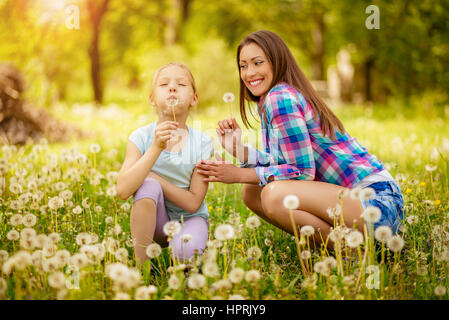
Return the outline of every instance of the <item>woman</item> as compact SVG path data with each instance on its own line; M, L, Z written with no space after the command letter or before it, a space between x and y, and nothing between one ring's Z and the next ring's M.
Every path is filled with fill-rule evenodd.
M297 226L312 225L317 231L314 236L315 241L319 243L326 239L331 230L333 219L327 213L328 208L336 207L340 196L346 188L372 188L377 194L370 199L360 199L353 197L344 197L342 214L347 227L353 227L355 222L358 229L362 232L361 212L369 206L377 206L381 211L381 218L373 226L387 225L397 232L402 218L403 200L399 187L380 161L371 154L346 132L342 123L319 97L297 64L288 47L278 35L269 31L257 31L244 38L237 50L237 60L240 78L240 111L244 125L249 126L246 110L245 101L257 102L261 125L264 151L255 150L241 144L241 131L235 119L226 119L218 123L217 133L224 148L242 163L241 168L222 162L203 161L197 165L198 172L208 177L204 181L231 183L243 183L242 196L246 205L263 219L292 234L293 230L288 209L283 206L283 199L292 193L300 199L299 207L292 212Z

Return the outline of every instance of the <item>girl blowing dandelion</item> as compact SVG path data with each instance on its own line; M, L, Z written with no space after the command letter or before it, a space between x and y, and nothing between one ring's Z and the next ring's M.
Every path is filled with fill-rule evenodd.
M396 232L402 219L403 199L399 187L380 161L359 144L357 140L349 135L341 122L320 98L302 72L284 41L275 33L268 31L257 31L245 37L237 48L237 61L240 79L240 112L245 127L252 126L248 123L246 105L256 101L261 124L264 151L256 150L241 144L241 128L233 117L218 122L217 134L223 147L241 162L240 167L224 162L217 156L218 162L204 160L196 166L209 182L242 183L242 197L246 205L263 219L293 235L293 229L288 210L282 204L286 195L293 194L301 200L298 208L293 211L295 226L309 225L320 232L314 233L314 240L319 243L326 239L331 230L333 220L327 213L327 209L339 203L339 195L347 188L373 188L376 194L372 197L363 199L348 197L343 197L343 215L345 226L352 227L355 220L359 230L363 231L361 211L371 205L381 208L382 216L373 226L387 225Z
M194 80L189 68L176 62L158 68L154 76L150 96L150 102L157 110L158 121L139 128L132 132L127 145L126 156L117 180L117 193L124 200L134 195L133 204L131 211L130 224L136 258L141 264L147 259L146 250L153 240L163 247L168 245L166 236L162 230L166 222L183 220L183 228L169 240L173 254L182 260L190 258L195 252L203 253L208 239L208 210L204 200L209 185L198 173L194 164L201 160L208 159L213 153L212 140L205 134L185 125L191 107L197 106L198 100ZM185 234L194 235L188 242L183 241ZM171 120L176 118L177 122Z

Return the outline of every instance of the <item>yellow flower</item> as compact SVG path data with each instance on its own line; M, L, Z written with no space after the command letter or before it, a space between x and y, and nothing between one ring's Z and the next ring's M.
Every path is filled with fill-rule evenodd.
M210 211L214 208L211 206L212 205L208 206L209 211Z
M218 190L214 190L214 193L215 195L219 193Z
M441 201L439 200L435 200L434 203L436 206L440 205Z
M420 184L422 187L426 186L426 183L425 182L421 182Z
M407 194L409 194L413 191L409 188L407 188L406 191Z
M223 209L220 208L218 208L217 211L219 212Z

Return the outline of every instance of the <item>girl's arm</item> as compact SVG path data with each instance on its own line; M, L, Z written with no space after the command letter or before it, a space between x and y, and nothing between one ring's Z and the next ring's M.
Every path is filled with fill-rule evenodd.
M177 122L169 121L164 121L156 127L154 141L148 150L142 155L140 151L134 143L130 141L128 141L125 160L119 173L117 181L117 194L124 200L128 199L138 188L143 182L146 177L157 160L162 150L166 148L166 143L170 138L173 130L175 130L178 126Z
M199 174L195 168L192 176L189 190L183 189L169 182L152 171L148 176L157 180L160 184L164 193L164 197L174 204L188 212L192 214L197 212L201 206L206 195L208 187L208 182L203 181L204 177Z

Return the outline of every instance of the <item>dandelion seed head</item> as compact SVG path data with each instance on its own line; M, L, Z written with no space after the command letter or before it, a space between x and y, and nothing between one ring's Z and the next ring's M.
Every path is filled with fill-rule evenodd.
M146 255L151 259L156 258L161 254L162 250L161 246L160 245L156 243L151 243L153 244L148 245L146 249Z
M206 282L206 278L202 275L197 273L190 276L187 280L187 284L189 288L194 289L199 289L205 286Z
M299 198L295 195L288 195L284 197L283 202L284 207L288 209L293 210L297 209L299 206Z
M223 101L226 103L231 103L233 102L235 98L234 94L230 92L226 92L223 96Z
M243 280L245 273L243 269L238 267L236 267L231 270L229 274L229 280L233 283L239 283Z
M300 230L300 234L303 236L304 236L308 237L314 235L315 231L313 227L309 225L305 225L307 226L303 226Z
M101 148L99 144L93 144L89 147L89 151L94 154L98 153L99 151L100 153Z
M260 272L257 270L252 269L254 270L249 270L245 275L245 280L250 283L255 283L259 281L261 277Z
M163 230L166 235L172 237L181 231L181 224L177 221L169 221L164 225Z
M400 252L402 249L404 245L404 240L398 235L390 237L390 241L389 239L387 243L389 249L394 252Z
M234 228L229 224L220 224L222 225L218 225L215 230L214 235L217 240L223 241L230 240L234 238L235 234Z
M261 223L260 219L256 216L251 216L247 218L246 222L246 226L251 229L253 229L258 228L261 224Z
M380 226L378 227L377 227L374 233L375 238L377 241L385 243L389 241L392 236L392 231L390 227L386 226Z
M364 220L368 222L369 223L375 223L381 219L382 214L381 210L377 207L373 206L368 206L364 211L362 215Z
M357 248L363 241L363 234L357 230L355 230L351 232L346 236L346 241L348 246L352 248Z

